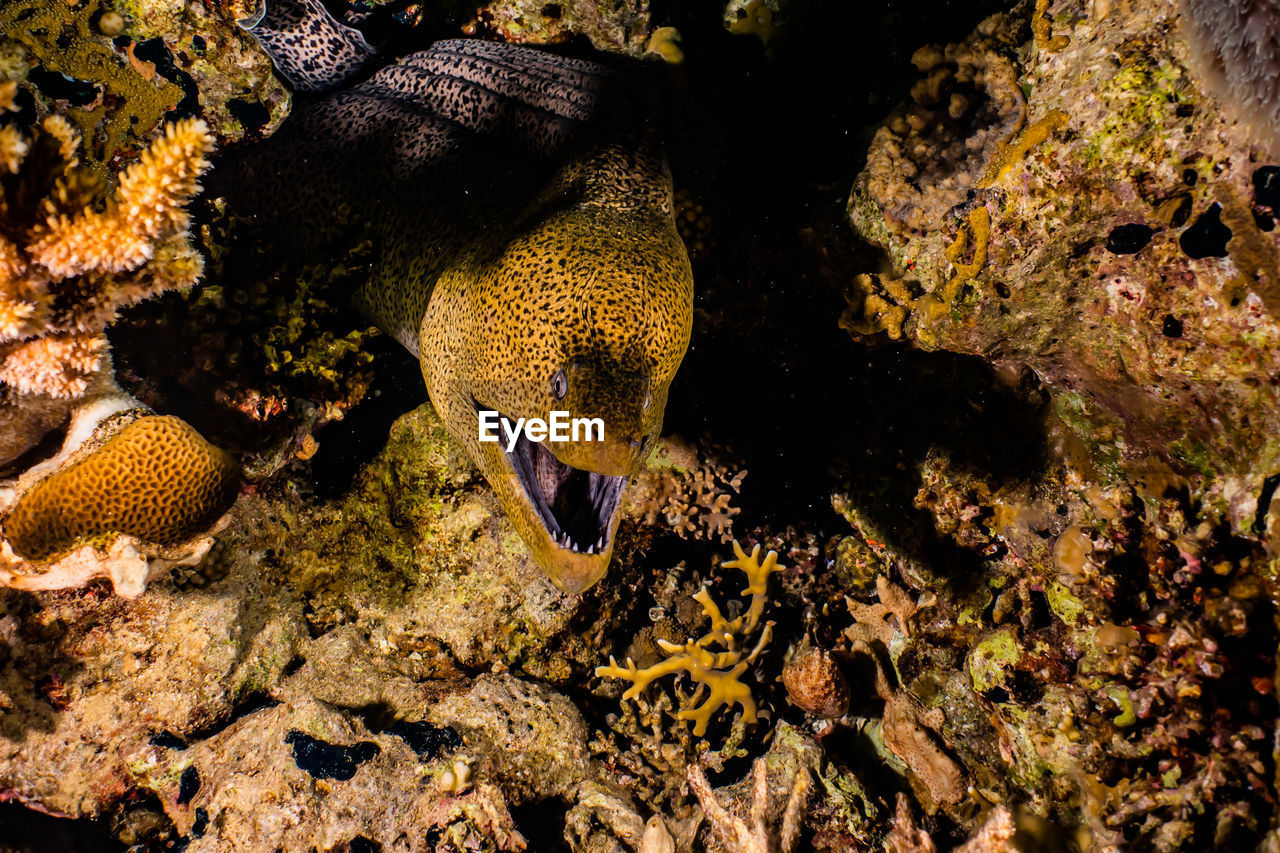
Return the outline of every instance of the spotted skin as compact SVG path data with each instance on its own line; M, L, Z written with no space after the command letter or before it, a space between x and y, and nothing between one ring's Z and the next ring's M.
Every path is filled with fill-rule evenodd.
M296 92L321 92L348 81L365 71L376 57L376 51L358 30L343 25L329 15L320 0L259 0L263 3L258 14L242 23L272 57L277 71L288 80Z
M499 444L478 441L477 407L496 410L509 418L547 418L553 409L605 422L604 440L546 443L563 465L613 476L635 474L660 432L668 388L688 346L692 317L692 278L685 250L673 224L670 176L661 149L646 126L644 103L621 74L603 66L512 45L448 40L376 73L371 79L301 110L265 146L224 169L223 189L238 212L248 213L299 253L317 249L334 205L343 204L372 227L379 253L372 275L352 296L357 306L418 357L430 397L447 427L475 458L534 557L566 592L581 592L602 577L612 556L618 513L609 520L605 548L597 554L576 553L553 542ZM553 377L562 370L569 381L563 398L556 398Z

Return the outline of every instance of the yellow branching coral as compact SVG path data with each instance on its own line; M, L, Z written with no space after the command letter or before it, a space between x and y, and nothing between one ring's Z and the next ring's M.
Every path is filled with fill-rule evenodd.
M694 721L693 735L704 736L713 715L721 708L737 704L742 708L744 721L751 722L756 719L756 705L749 687L740 680L764 650L772 636L772 623L759 627L765 604L769 576L779 570L776 552L768 551L762 563L759 559L760 546L756 545L749 556L735 539L732 545L737 559L723 563L725 567L741 569L746 575L748 583L742 594L752 596L746 613L727 621L705 586L694 596L711 622L710 630L700 638L681 644L658 640L658 644L670 657L642 670L630 658L623 667L611 655L609 665L596 668L596 675L630 680L633 685L623 693L623 700L635 699L653 682L667 675L685 672L698 686L676 719ZM754 641L749 651L745 648Z
M37 228L37 238L28 248L31 258L55 276L64 277L93 273L134 271L157 255L157 248L175 237L186 234L189 221L185 206L199 189L198 178L208 167L208 157L214 142L205 123L196 119L169 125L164 135L121 175L116 192L102 211L82 209L71 215L58 211L53 203L46 221ZM194 256L189 253L179 261L189 266Z
M120 176L116 189L99 209L98 203L104 184L79 162L80 135L63 118L51 115L8 150L0 138L0 152L12 160L18 180L0 199L0 317L0 381L20 393L73 399L85 393L89 378L108 364L104 330L122 309L167 289L190 287L202 272L202 259L188 243L188 216L184 208L199 189L198 178L208 168L213 139L203 121L189 120L170 125L163 136Z

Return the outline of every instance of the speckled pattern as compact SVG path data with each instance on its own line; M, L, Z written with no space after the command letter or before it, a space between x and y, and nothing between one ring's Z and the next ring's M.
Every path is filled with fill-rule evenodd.
M97 450L41 482L20 499L3 524L3 532L18 554L39 560L74 544L78 539L108 532L129 534L159 544L176 544L205 530L229 508L238 491L239 467L228 453L207 443L190 425L173 416L145 416L129 424Z
M605 420L605 441L551 443L556 458L565 465L612 476L633 475L660 431L667 389L688 345L692 319L692 279L686 252L673 223L670 176L660 147L648 129L648 111L624 73L593 63L506 44L453 39L380 70L370 80L303 109L261 150L253 150L214 176L213 186L292 249L305 254L319 249L334 206L344 204L372 227L379 254L370 280L353 295L356 305L420 358L430 397L451 432L476 458L535 557L565 589L579 590L602 576L611 555L614 515L603 552L568 553L554 544L498 445L478 442L476 406L500 411L509 418L547 417L552 409ZM551 378L562 369L570 381L563 400L552 395Z
M258 20L247 28L273 59L277 73L286 78L295 91L308 92L323 91L350 80L368 67L377 53L358 30L340 24L326 12L321 0L262 0L265 5Z

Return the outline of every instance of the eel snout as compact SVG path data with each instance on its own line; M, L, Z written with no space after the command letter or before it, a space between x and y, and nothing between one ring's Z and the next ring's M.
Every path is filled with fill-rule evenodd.
M521 430L514 435L504 434L501 441L480 444L478 456L481 466L534 557L560 589L575 595L584 591L606 574L620 517L621 498L648 442L617 439L573 441L533 441ZM477 412L484 407L476 401Z

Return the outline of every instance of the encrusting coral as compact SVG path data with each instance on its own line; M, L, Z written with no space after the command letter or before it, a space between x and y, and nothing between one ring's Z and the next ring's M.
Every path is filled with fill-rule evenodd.
M722 564L729 568L738 568L746 574L748 583L743 592L752 596L746 613L727 621L705 586L694 596L711 622L710 630L701 637L679 645L659 638L656 643L670 656L660 663L640 670L631 658L621 667L611 655L609 665L596 668L596 675L627 679L633 683L623 694L623 700L635 699L653 682L667 675L685 673L698 685L686 706L676 714L677 719L695 721L694 736L704 736L713 715L722 707L738 704L742 709L744 722L756 720L756 704L749 687L740 680L764 650L772 635L772 623L767 623L757 632L766 602L769 575L780 570L776 552L769 551L762 562L759 558L760 546L756 545L748 556L736 540L732 543L736 559ZM754 646L747 653L745 645L754 639ZM722 647L723 651L712 651L713 646Z
M0 7L0 44L18 52L24 63L36 64L47 71L92 85L99 96L83 106L69 106L67 115L83 136L98 135L86 140L85 155L91 169L100 177L105 176L110 159L130 140L149 133L180 100L183 91L151 70L149 76L138 71L139 62L129 51L130 62L115 52L100 23L96 31L92 23L101 9L101 3L88 0L78 3L52 3L47 0L14 0Z

